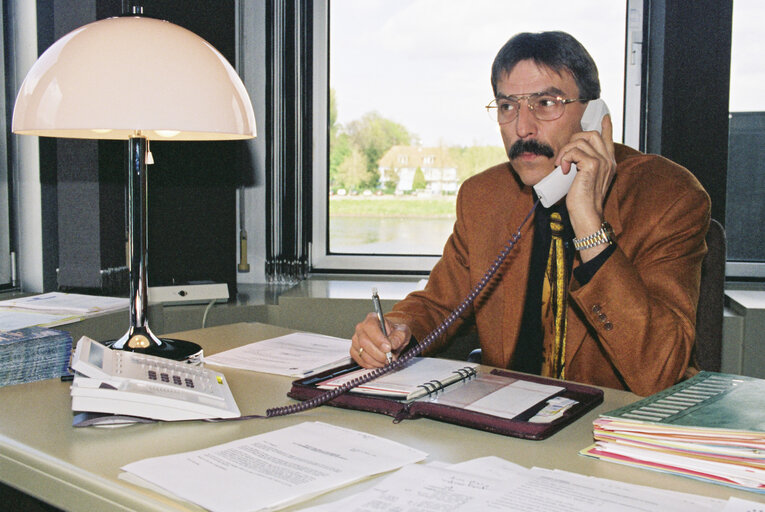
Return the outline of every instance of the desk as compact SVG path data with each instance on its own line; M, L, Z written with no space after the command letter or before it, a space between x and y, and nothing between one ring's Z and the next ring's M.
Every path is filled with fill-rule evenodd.
M386 416L325 406L295 415L268 419L223 423L196 422L143 424L119 428L73 428L69 384L53 380L0 388L0 481L66 510L202 510L198 507L119 480L120 467L130 462L149 457L199 449L285 427L304 421L320 421L391 438L429 453L428 459L454 463L482 456L495 455L528 467L557 468L584 474L721 498L735 496L756 501L763 498L755 494L582 457L577 452L592 441L592 421L598 414L635 401L636 395L607 389L604 403L586 416L544 441L528 441L501 436L426 419L408 420L396 425ZM263 414L267 408L291 402L286 396L292 378L225 369L233 393L243 414ZM210 354L251 342L289 333L288 329L256 323L241 323L173 334L173 336L199 343ZM325 502L355 491L372 482L365 482L317 498L314 502Z

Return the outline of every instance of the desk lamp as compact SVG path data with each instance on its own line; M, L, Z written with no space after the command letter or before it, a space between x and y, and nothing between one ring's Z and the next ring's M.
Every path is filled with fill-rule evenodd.
M182 340L161 339L152 333L147 322L147 162L150 140L175 141L248 139L255 136L254 112L245 87L234 69L220 53L206 41L190 31L166 21L133 15L100 20L81 27L62 37L43 53L31 68L20 88L13 114L12 131L17 134L70 138L128 140L129 174L127 188L128 206L127 211L130 290L130 325L125 335L109 344L115 348L193 362L201 361L202 351L197 344Z

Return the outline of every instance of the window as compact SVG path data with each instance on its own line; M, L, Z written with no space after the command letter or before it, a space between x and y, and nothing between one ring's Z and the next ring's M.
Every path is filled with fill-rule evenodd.
M765 45L765 37L758 22L765 14L765 6L759 0L736 0L733 4L733 18L731 60L729 146L726 197L726 215L725 224L728 248L728 264L725 273L730 277L765 278L765 240L762 236L762 226L765 221L765 99L762 94L762 84L765 68L760 52Z
M5 135L0 142L0 290L14 286L14 277L15 265L12 257L11 240L11 224L10 209L11 205L9 189L9 176L7 164L8 160L7 144L9 135L9 128L6 121L9 117L5 113L12 108L12 101L9 106L5 96L5 88L0 94L0 127ZM5 19L0 30L0 55L5 62L4 39ZM5 65L0 67L0 78L5 84ZM5 14L0 2L0 18L4 18Z
M517 9L504 0L412 0L393 2L360 2L349 0L315 2L314 87L315 140L328 142L314 147L314 219L312 260L314 270L402 271L428 272L437 259L453 227L456 195L460 183L468 177L506 159L496 124L489 120L483 108L493 96L489 80L491 64L497 51L513 34L524 31L566 30L580 40L593 56L599 68L604 100L610 105L615 126L622 126L626 2L595 0L574 3L558 0L546 3L543 17L537 9Z

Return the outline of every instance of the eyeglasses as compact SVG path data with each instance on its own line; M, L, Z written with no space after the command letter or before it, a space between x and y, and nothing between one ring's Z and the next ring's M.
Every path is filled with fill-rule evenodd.
M536 119L543 121L551 121L559 118L563 115L566 104L578 101L587 101L581 98L567 99L543 93L536 93L526 95L492 100L486 107L487 112L490 118L500 124L505 124L511 122L517 118L520 110L520 101L525 99L528 107Z

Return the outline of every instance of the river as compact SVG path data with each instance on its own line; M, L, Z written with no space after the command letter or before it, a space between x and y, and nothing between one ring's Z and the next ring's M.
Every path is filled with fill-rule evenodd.
M442 218L363 217L343 216L341 217L330 217L330 233L329 252L334 253L367 254L408 254L440 256L444 245L453 228L454 219Z

